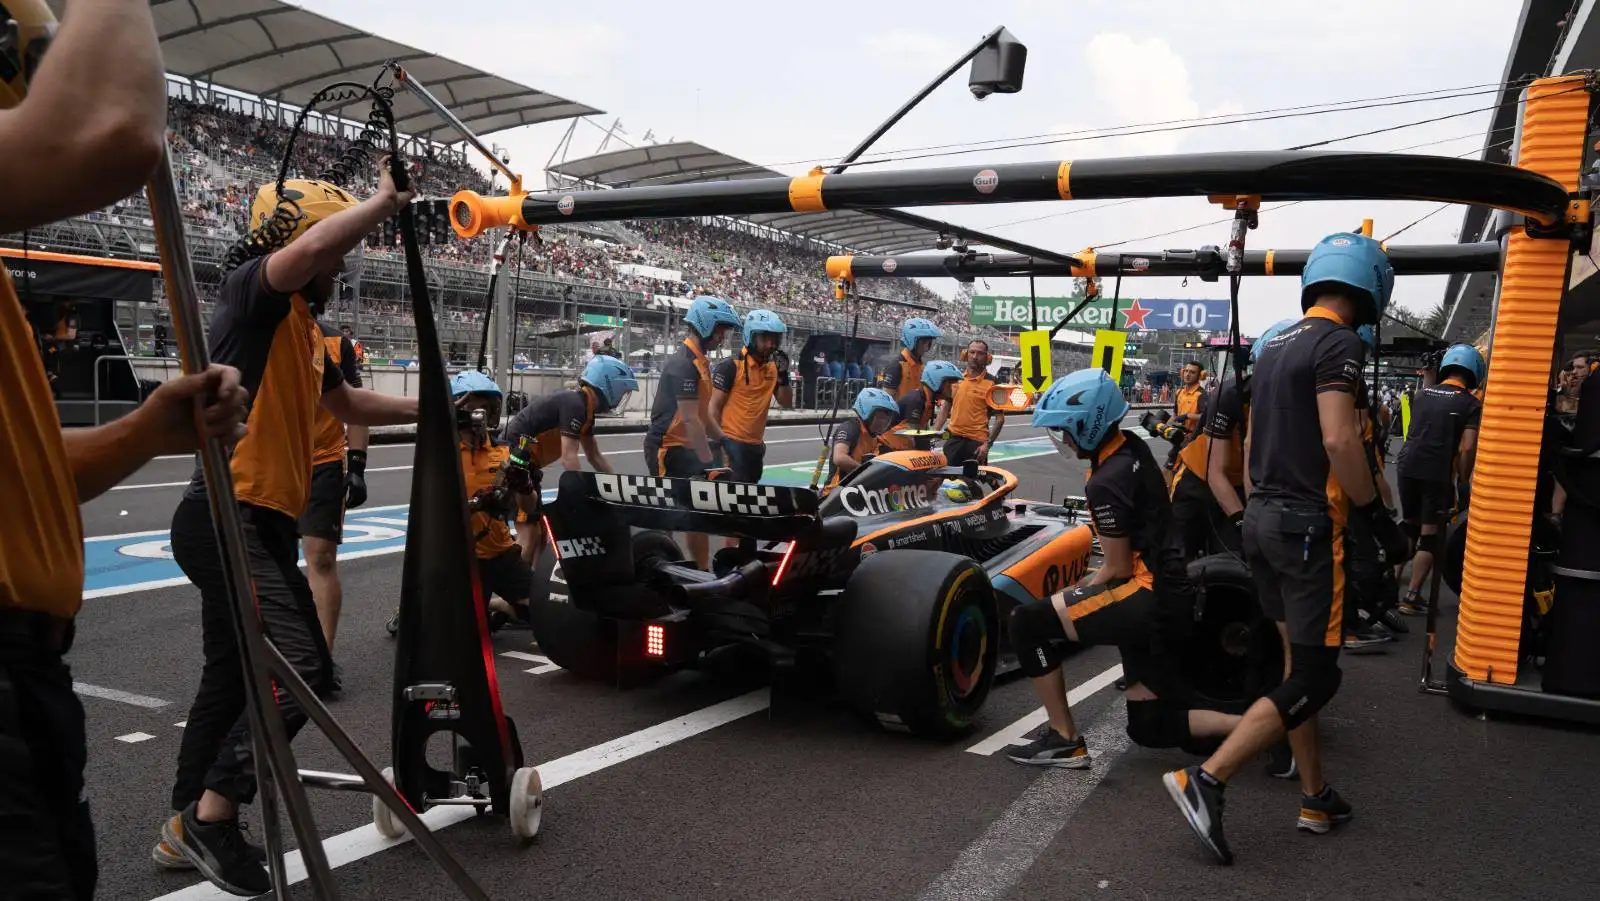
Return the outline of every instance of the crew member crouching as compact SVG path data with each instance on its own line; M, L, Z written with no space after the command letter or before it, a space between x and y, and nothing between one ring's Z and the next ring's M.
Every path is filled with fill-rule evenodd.
M495 439L504 393L493 379L477 370L466 370L451 378L451 389L455 404L462 472L467 494L481 589L491 617L497 626L501 617L523 619L532 586L532 571L513 539L508 521L520 512L536 519L538 512L537 485L510 463L510 449Z
M854 416L839 425L830 440L830 453L831 473L825 484L824 492L830 490L837 485L841 478L858 468L868 455L876 454L881 436L889 429L900 409L891 396L881 389L869 388L859 392L853 406Z

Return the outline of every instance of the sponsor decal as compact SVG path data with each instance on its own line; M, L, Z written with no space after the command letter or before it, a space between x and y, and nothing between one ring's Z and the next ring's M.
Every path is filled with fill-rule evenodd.
M928 541L930 537L927 530L918 530L907 534L891 537L887 542L887 547L891 549L905 547L910 545L923 543Z
M987 195L993 193L999 185L999 175L992 169L983 169L974 176L972 183L974 187L979 193Z
M918 455L910 458L907 464L912 468L918 469L938 467L941 463L940 459L936 456L930 455Z
M877 552L878 548L871 542L863 542L860 546L860 552L863 557L869 554Z
M894 273L898 267L897 260L891 257L884 260L881 265L882 270L886 273Z
M840 491L841 503L847 512L855 516L866 516L924 508L931 503L930 493L926 485L891 486L875 490L850 485Z
M563 215L571 215L575 207L575 198L571 195L565 195L557 202L557 210Z

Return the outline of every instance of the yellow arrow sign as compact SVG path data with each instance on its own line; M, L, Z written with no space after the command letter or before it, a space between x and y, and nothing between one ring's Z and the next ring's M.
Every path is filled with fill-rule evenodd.
M1019 336L1022 372L1021 383L1025 390L1031 393L1041 392L1052 380L1052 363L1049 329L1022 331Z
M1113 382L1120 383L1124 359L1125 344L1127 336L1126 332L1101 329L1096 331L1096 340L1092 357L1093 365L1106 371Z

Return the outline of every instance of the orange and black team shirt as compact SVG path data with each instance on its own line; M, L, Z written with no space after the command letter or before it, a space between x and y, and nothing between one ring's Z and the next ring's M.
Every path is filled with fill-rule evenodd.
M709 421L709 403L712 391L711 373L709 363L696 336L691 336L684 339L678 352L669 357L662 369L651 411L651 419L644 444L660 447L688 446L688 432L678 412L679 400L697 400L702 423Z
M1166 485L1160 469L1144 441L1120 429L1112 434L1091 460L1084 494L1091 514L1091 524L1097 536L1129 539L1133 555L1133 575L1129 583L1154 590L1162 553L1167 546L1171 515Z
M597 401L594 387L584 385L574 390L565 390L536 399L517 413L502 429L501 436L506 448L515 448L525 436L532 443L532 468L542 468L562 458L562 436L580 439L592 435Z
M0 399L0 484L3 488L7 514L0 523L0 610L26 609L64 618L74 617L81 605L84 576L83 533L76 488L54 400L26 314L4 268L0 266Z
M1184 427L1191 432L1195 431L1197 425L1196 421L1200 412L1201 401L1204 395L1204 390L1198 382L1192 386L1179 387L1175 395L1175 415L1189 415Z
M1324 392L1355 392L1365 349L1356 332L1330 312L1314 306L1303 320L1274 337L1256 364L1252 377L1249 428L1251 447L1249 462L1254 497L1312 508L1325 508L1338 526L1344 523L1346 497L1331 474L1327 453L1324 448L1316 398Z
M915 390L908 392L898 399L899 414L896 423L890 433L882 436L882 444L893 450L906 450L915 449L916 445L914 438L902 436L898 433L908 430L927 430L935 407L932 393L925 385L919 384Z
M316 410L314 446L312 461L314 467L344 459L346 447L346 433L344 423L319 405ZM326 323L319 321L319 326L329 361L337 366L345 381L353 387L360 388L363 384L357 355L350 340L339 331Z
M509 448L492 440L480 448L473 440L462 440L459 444L463 476L469 499L480 491L493 487L509 457ZM506 520L480 511L472 513L470 525L475 541L475 551L477 559L488 559L498 556L516 545Z
M729 397L724 407L720 424L723 432L729 439L746 444L758 445L763 443L771 402L777 386L777 365L771 360L764 363L750 356L746 348L737 355L719 363L712 372L711 381L713 389L729 393Z
M913 388L921 385L921 377L925 364L914 357L909 349L902 348L898 359L895 364L886 368L883 374L881 388L898 400L912 392Z
M233 448L231 467L238 502L272 510L298 520L307 499L314 446L314 430L320 395L344 382L339 366L330 360L321 331L302 295L276 292L265 283L265 256L244 263L225 276L209 329L209 350L212 361L237 368L251 399L247 421L248 435ZM201 500L207 495L203 474L198 465L184 498Z
M1233 462L1226 474L1232 484L1239 487L1243 481L1243 428L1248 407L1238 383L1232 379L1225 379L1212 394L1209 402L1203 405L1203 412L1200 424L1200 434L1183 446L1178 455L1179 469L1174 473L1173 486L1184 472L1189 472L1203 479L1207 478L1210 454L1219 442L1226 442L1233 450Z
M1478 429L1483 405L1465 386L1461 379L1453 376L1442 382L1419 390L1411 404L1410 430L1397 458L1397 472L1400 477L1437 484L1449 485L1455 482L1455 465L1464 431Z
M840 445L847 446L847 455L859 463L866 455L876 453L878 440L858 417L853 416L836 427L829 443L829 466L831 473L824 487L825 491L835 487L842 475L832 463L832 449Z
M991 393L996 383L984 372L973 373L969 370L963 374L962 379L953 383L951 406L947 426L952 435L980 442L987 442L989 434L989 423L991 412Z

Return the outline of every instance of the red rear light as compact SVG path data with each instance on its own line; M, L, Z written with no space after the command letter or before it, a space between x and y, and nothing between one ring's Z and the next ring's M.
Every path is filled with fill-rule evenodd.
M555 556L556 561L560 561L560 552L550 527L547 516L541 516L545 536Z
M660 658L665 657L665 645L666 631L664 626L658 623L651 623L646 626L645 641L645 650L646 656Z
M791 542L786 549L782 557L772 580L772 586L775 587L779 584L795 550L796 542Z

